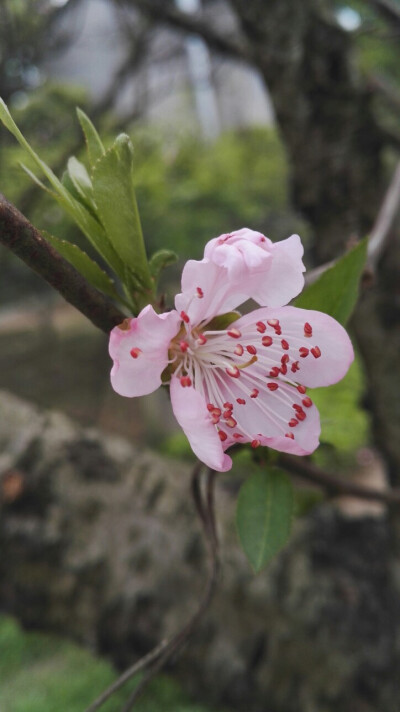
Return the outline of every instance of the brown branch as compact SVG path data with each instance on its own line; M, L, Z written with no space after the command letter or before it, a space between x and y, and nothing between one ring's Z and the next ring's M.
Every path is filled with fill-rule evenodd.
M375 222L369 235L367 254L367 262L364 272L364 276L370 281L371 276L375 271L378 263L387 245L390 235L391 228L400 208L400 160L396 167L380 208ZM307 286L313 283L328 269L336 264L337 260L332 260L309 271L305 279L305 283Z
M75 268L52 248L45 240L37 229L0 193L0 242L8 248L44 279L97 327L107 333L115 326L123 321L125 316L113 303L84 279Z
M170 26L174 29L188 33L199 35L207 44L209 48L221 54L234 59L242 60L248 63L253 63L253 56L249 47L242 38L234 36L225 36L213 28L209 23L204 21L195 15L189 14L179 10L164 0L124 0L127 4L138 9L149 18L156 22L162 22Z
M331 495L344 495L366 500L382 502L389 505L396 506L400 506L400 489L393 489L386 491L382 491L372 488L367 487L345 480L327 472L306 459L284 454L279 456L279 462L283 467L296 476L313 483L324 489Z
M192 472L192 495L196 510L202 525L210 561L210 570L204 595L197 609L182 629L169 640L164 641L127 670L88 707L85 712L96 712L108 699L131 679L141 670L146 670L146 673L138 685L131 694L123 708L122 712L130 712L147 685L156 674L187 641L193 633L209 606L214 594L219 575L220 565L218 554L218 544L216 532L214 500L214 489L216 473L212 470L207 471L205 487L205 494L203 494L200 478L203 466L199 461Z

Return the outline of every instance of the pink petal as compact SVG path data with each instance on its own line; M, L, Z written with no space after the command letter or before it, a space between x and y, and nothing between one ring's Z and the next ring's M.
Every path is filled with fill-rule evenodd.
M171 339L177 334L181 320L178 314L174 311L158 315L150 304L139 313L138 317L127 320L120 326L115 327L110 333L109 352L114 364L111 373L111 382L115 391L121 395L131 397L146 395L157 389L161 384L161 375L168 363L168 350Z
M203 320L207 321L218 315L228 312L234 309L246 299L246 295L240 292L236 283L229 280L226 268L215 264L205 259L201 261L190 260L185 264L182 274L182 292L175 297L175 306L178 313L185 312L189 317L192 324L196 325Z
M213 424L204 398L193 386L183 388L178 377L172 376L170 390L172 407L176 418L188 439L192 449L196 456L209 467L220 472L228 471L232 466L232 461L230 457L224 454L223 447L216 428Z
M300 309L295 307L282 307L278 308L264 308L256 310L242 317L231 326L242 330L259 321L267 325L266 335L272 337L272 345L268 347L268 355L275 359L278 366L281 358L285 353L289 357L287 378L303 385L313 387L326 386L335 383L343 378L354 358L353 348L347 332L337 321L328 315L317 311ZM267 324L274 319L278 319L281 333L277 334L275 329ZM297 372L292 372L291 367L295 363L299 364ZM261 359L257 367L261 368Z
M235 284L238 292L247 298L251 298L263 306L281 306L287 303L301 291L304 285L303 273L305 269L302 259L303 249L299 236L293 235L284 241L273 243L261 233L244 228L229 234L222 235L208 242L204 253L205 259L226 269L229 281Z
M299 235L293 235L287 239L273 244L272 247L272 260L266 277L253 288L251 296L256 302L262 306L276 307L285 305L302 291L304 284L304 278L303 273L305 269L302 259L304 250Z

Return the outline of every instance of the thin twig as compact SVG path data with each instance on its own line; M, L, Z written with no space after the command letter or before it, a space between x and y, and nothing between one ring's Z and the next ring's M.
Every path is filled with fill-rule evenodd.
M215 482L215 473L210 470L207 476L207 495L203 497L200 479L203 465L197 462L192 474L192 491L197 513L201 521L210 556L210 571L203 597L197 609L182 629L173 637L164 641L152 651L126 671L86 709L86 712L95 712L116 692L141 670L146 670L146 674L132 693L124 707L122 712L129 712L152 678L183 645L194 631L211 602L217 583L219 572L218 545L216 535L213 490Z
M390 236L390 231L400 207L400 160L397 164L390 183L383 200L377 217L369 237L367 255L367 261L364 273L365 277L371 277L371 273L375 271L379 260L385 249ZM306 276L305 280L306 286L314 283L324 272L335 264L338 260L332 260L309 271Z
M304 458L300 458L284 454L280 454L279 462L283 467L296 476L313 483L324 489L331 494L338 495L344 495L365 500L382 502L389 505L396 506L400 506L400 489L391 489L387 491L382 491L344 480L336 476L325 471Z
M0 242L8 248L44 279L96 326L107 333L115 326L123 321L125 316L111 301L100 292L89 284L70 263L63 258L42 236L38 230L0 193Z

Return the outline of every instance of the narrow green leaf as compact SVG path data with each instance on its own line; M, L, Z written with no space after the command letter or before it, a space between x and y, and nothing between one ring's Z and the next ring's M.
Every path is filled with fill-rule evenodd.
M367 240L366 238L340 259L330 268L324 272L318 280L303 291L301 295L294 301L294 305L301 308L321 310L333 317L342 324L345 324L351 315L357 301L360 281L367 255Z
M115 299L122 300L117 291L111 278L83 251L76 245L64 240L62 240L44 231L42 233L47 241L69 262L75 267L75 268L89 283L100 291Z
M105 153L104 147L97 131L89 118L81 109L77 108L77 116L84 134L90 163L93 166L98 159Z
M149 261L149 267L151 276L156 280L157 280L161 271L166 267L174 263L179 259L176 253L170 250L162 249L153 254Z
M120 258L128 269L139 277L142 282L151 288L151 282L133 183L133 148L129 137L123 134L116 139L113 145L96 163L92 176L94 196L100 218L110 241Z
M94 247L108 264L113 268L118 275L122 278L124 271L123 265L108 239L104 230L98 222L78 200L70 193L45 162L41 160L24 137L12 118L7 106L0 97L0 119L30 156L48 180L54 191L54 198L64 210L76 223Z
M239 538L244 551L255 572L258 573L287 542L291 531L294 508L294 495L291 481L286 473L276 468L271 468L267 471L259 470L253 474L244 482L239 493L236 519Z

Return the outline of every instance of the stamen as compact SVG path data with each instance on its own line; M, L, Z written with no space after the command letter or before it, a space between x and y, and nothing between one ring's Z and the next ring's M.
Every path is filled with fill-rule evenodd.
M198 298L202 298L204 297L204 293L202 289L200 288L202 287L197 287L196 289Z
M246 404L246 403L245 399L241 398L238 398L236 399L238 404L242 404L242 405Z
M243 354L244 350L243 346L241 344L237 344L234 350L234 353L239 356L240 356Z
M225 402L223 405L223 407L227 409L231 409L232 411L233 407L233 404L229 402Z
M305 358L309 353L309 349L305 347L300 347L299 352L301 358Z
M299 422L296 418L292 418L288 423L289 427L296 427L299 423Z
M228 437L226 433L222 430L218 430L219 437L222 442L224 442L227 438Z
M321 355L321 351L319 347L318 346L314 346L316 347L311 348L311 352L315 359L319 358Z
M232 417L225 419L225 421L226 425L231 428L233 428L237 426L237 421Z
M243 435L239 433L233 433L233 436L231 436L235 439L239 439L243 437Z
M225 370L227 374L228 375L234 378L239 378L240 374L240 371L238 367L236 366L231 366L225 369Z
M265 332L267 328L265 324L262 321L258 321L256 324L257 331L260 333L264 333Z
M132 358L137 359L138 357L142 352L143 351L139 348L135 347L130 350L130 354Z
M299 365L299 362L298 361L294 361L291 366L291 370L294 374L296 372L300 369Z
M267 320L267 324L271 326L271 327L275 329L275 328L280 326L279 321L279 320L275 318L276 319L271 319Z
M241 337L241 333L238 329L234 328L227 330L227 335L231 337L232 338L239 338Z
M180 350L184 353L186 352L189 347L189 345L187 341L182 340L181 342L180 340Z
M190 377L188 376L183 376L180 378L180 382L182 387L189 387L192 385L192 381Z
M269 373L269 377L274 378L278 377L280 373L280 369L278 367L274 366Z
M262 345L266 347L271 346L273 342L273 338L268 335L262 337Z
M189 323L190 319L186 312L182 311L181 310L180 316L182 320L186 323Z
M275 391L279 388L278 383L274 382L271 382L267 383L267 388L271 391Z
M289 344L286 339L282 339L281 342L282 349L287 350L289 349Z
M304 325L304 336L307 337L311 337L312 335L312 327L307 321Z
M294 435L291 431L290 433L286 433L285 436L286 437L291 439L294 440Z
M200 333L197 339L197 343L200 345L205 345L203 344L207 343L207 339L204 335L203 333Z
M261 444L260 440L256 439L254 439L251 443L251 447L254 448L256 448L260 446Z
M299 393L304 394L306 393L306 387L303 385L299 384L298 386L297 384L297 389Z
M307 408L311 407L313 403L311 399L312 398L307 397L302 400L302 404Z
M240 369L243 369L248 367L258 361L258 360L257 356L254 355L249 361L243 364L241 364L237 367Z
M246 345L246 349L250 354L254 355L258 352L257 351L256 347L252 345L248 345L247 347Z
M256 399L259 394L259 390L256 388L254 388L251 393L250 396L250 397L254 399L255 397Z

